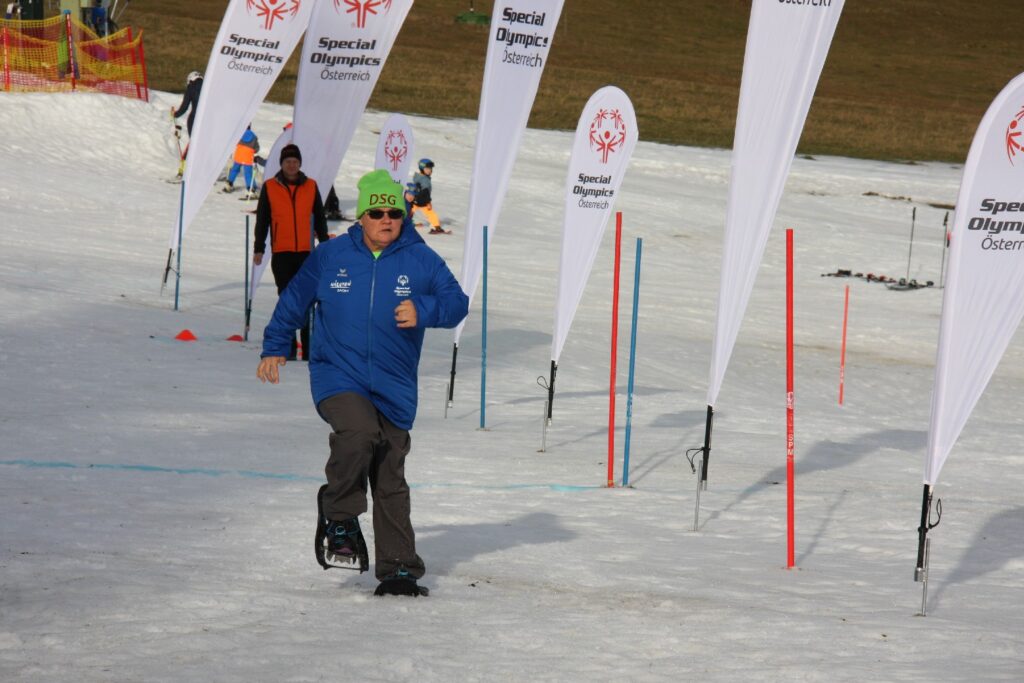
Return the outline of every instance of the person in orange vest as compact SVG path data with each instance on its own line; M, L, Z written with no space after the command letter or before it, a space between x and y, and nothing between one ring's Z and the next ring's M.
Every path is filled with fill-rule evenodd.
M329 239L322 201L316 181L301 173L301 153L297 145L289 144L282 148L280 155L280 172L264 183L260 192L256 212L253 263L260 266L266 249L266 240L269 232L271 239L272 256L270 264L280 296L312 251L314 231L318 242L322 243ZM302 360L308 360L310 348L309 339L309 317L301 330ZM295 360L297 348L293 337L289 359Z
M233 164L229 172L223 192L229 193L234 190L234 182L240 170L244 171L246 186L250 198L255 198L255 193L259 188L254 185L253 178L253 171L255 156L260 147L258 138L248 125L236 147L233 157Z

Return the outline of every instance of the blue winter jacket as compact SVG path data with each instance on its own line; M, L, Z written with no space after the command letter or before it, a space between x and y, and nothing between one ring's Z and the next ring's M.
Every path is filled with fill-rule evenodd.
M345 234L318 245L282 294L265 331L262 356L288 356L295 329L302 327L309 305L316 303L309 369L314 404L341 392L354 392L367 397L384 416L401 429L411 429L416 413L418 395L417 374L425 327L453 328L461 322L468 312L468 298L442 258L425 243L407 217L398 238L375 259L363 240L363 230L357 222ZM416 328L398 329L394 310L404 299L411 299L418 315Z

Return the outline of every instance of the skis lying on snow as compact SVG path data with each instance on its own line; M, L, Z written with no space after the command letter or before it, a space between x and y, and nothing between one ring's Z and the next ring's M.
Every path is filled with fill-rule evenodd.
M868 273L854 272L849 269L837 269L837 271L830 273L823 273L820 277L858 278L866 280L868 282L877 282L885 284L888 289L898 291L902 291L926 288L934 286L934 281L928 280L922 283L914 279L908 280L904 278L896 279L886 275L877 275L873 273Z

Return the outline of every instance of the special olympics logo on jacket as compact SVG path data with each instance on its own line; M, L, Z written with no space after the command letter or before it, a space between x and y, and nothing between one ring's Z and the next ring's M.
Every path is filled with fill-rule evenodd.
M393 171L397 171L401 162L405 159L408 154L408 144L403 130L389 130L385 142L384 151L386 159L390 162Z
M274 22L278 20L284 20L289 14L292 19L296 16L300 8L302 0L246 0L246 7L251 15L255 10L256 17L262 20L264 29L271 31L274 27Z
M619 109L600 109L591 124L589 137L591 149L596 150L600 157L601 163L606 164L610 155L621 150L626 140L626 126Z
M365 28L369 15L377 15L379 9L386 14L390 9L392 4L392 0L334 0L335 9L341 14L343 7L345 14L355 14L355 27L360 29Z
M1021 109L1010 122L1006 129L1005 136L1006 152L1011 165L1013 165L1015 156L1019 153L1024 153L1024 147L1020 138L1022 134L1020 129L1024 128L1024 105Z

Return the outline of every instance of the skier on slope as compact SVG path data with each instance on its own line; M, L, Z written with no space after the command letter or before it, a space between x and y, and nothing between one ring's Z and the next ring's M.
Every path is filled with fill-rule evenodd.
M189 112L186 124L189 137L191 137L196 112L198 107L201 90L203 83L203 77L201 73L197 71L192 71L188 76L186 82L186 89L181 103L176 110L172 108L172 116L176 119L181 117L187 110Z
M411 524L409 488L404 475L404 461L411 448L410 430L416 414L418 365L426 327L455 327L467 315L468 299L442 258L426 245L407 216L401 188L384 169L365 174L358 183L357 222L344 234L318 247L281 296L265 332L262 356L256 375L263 382L278 383L293 328L303 320L310 305L318 303L309 372L312 392L319 415L331 425L330 456L325 469L328 482L318 493L319 518L316 551L319 564L367 571L370 561L357 516L367 511L367 483L372 491L376 577L381 581L375 595L426 595L416 581L425 574L425 565L416 551L414 531Z
M256 155L260 148L258 138L249 125L245 130L236 147L233 157L233 163L227 177L225 186L222 188L222 192L231 193L234 189L234 182L239 172L243 170L247 189L246 198L254 199L259 188L254 183L253 174Z
M418 187L414 203L414 211L420 211L426 216L431 226L430 234L444 234L448 232L442 228L439 218L432 208L432 182L431 178L435 164L427 157L418 162L419 173L414 174L412 182Z

